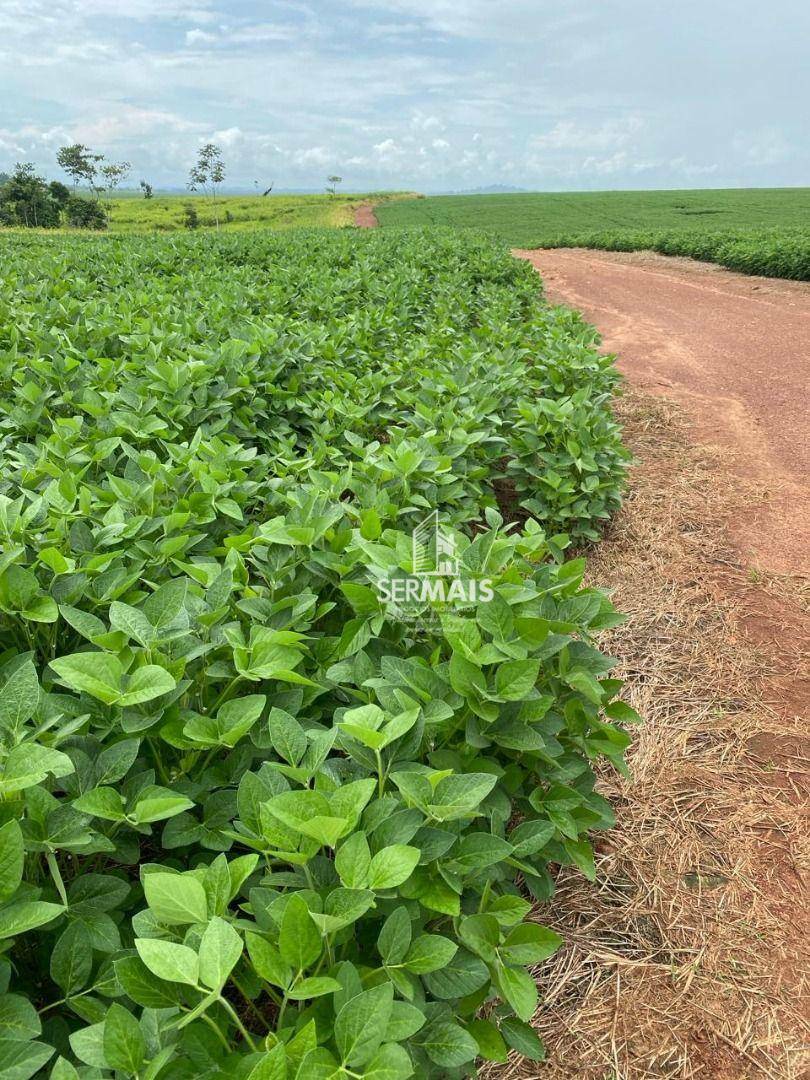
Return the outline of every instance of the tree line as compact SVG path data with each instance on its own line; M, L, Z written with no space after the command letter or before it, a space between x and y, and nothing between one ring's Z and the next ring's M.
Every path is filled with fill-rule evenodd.
M49 181L37 174L33 163L16 163L12 174L0 173L0 225L39 228L54 228L64 225L81 228L104 229L108 227L115 191L130 174L131 165L128 161L112 162L83 144L75 143L58 148L56 162L72 182L72 188L58 180ZM187 186L191 192L200 192L210 199L217 228L220 224L216 197L225 178L225 166L220 147L208 142L198 150L196 161L190 169ZM194 229L199 222L196 210L190 203L185 210L184 225ZM327 179L326 192L334 197L342 177L331 174ZM142 179L139 184L144 199L152 199L153 185ZM261 193L267 196L273 189L273 183Z

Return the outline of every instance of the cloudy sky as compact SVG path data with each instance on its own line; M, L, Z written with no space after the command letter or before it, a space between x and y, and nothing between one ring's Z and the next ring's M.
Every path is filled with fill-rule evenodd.
M808 133L810 5L804 0L449 0L0 0L0 169L26 159L56 177L55 150L76 140L134 165L132 179L180 187L199 143L212 139L224 147L229 185L321 186L330 171L343 175L346 189L409 188L432 191L501 184L546 190L810 184L810 137Z

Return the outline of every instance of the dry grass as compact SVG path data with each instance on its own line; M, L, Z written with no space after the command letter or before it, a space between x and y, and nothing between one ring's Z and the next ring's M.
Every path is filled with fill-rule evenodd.
M801 889L808 863L802 844L805 800L800 791L799 723L781 694L799 665L800 611L789 595L793 583L771 577L754 581L726 545L724 520L743 509L753 494L732 477L719 453L691 447L676 406L631 393L622 402L627 439L639 459L629 497L606 542L590 557L591 578L609 589L629 619L605 645L619 657L629 702L646 718L632 749L630 781L605 774L600 788L615 804L619 823L599 848L597 882L591 886L573 871L560 874L556 896L536 916L562 933L567 946L537 974L544 1000L535 1022L549 1050L545 1065L516 1062L489 1069L489 1078L636 1080L650 1077L797 1080L809 1065L807 1029L802 1020L801 954L808 936L801 923ZM742 629L753 598L789 631L777 651L757 648Z

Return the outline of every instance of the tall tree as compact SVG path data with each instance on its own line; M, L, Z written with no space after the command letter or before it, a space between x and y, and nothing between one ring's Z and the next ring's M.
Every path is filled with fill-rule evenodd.
M74 190L84 182L98 199L100 192L96 187L96 180L98 176L99 166L103 159L103 155L94 153L84 144L77 143L61 147L57 152L56 158L59 165L73 180Z
M207 143L199 149L197 159L189 173L188 189L192 191L200 191L211 199L217 228L219 228L218 211L216 203L216 197L218 188L225 178L225 167L222 157L221 149L213 143Z
M337 193L337 185L341 183L343 178L337 175L331 175L327 177L327 187L326 189L327 193L334 197Z
M75 197L79 183L85 183L96 202L100 204L102 196L106 193L112 195L120 183L129 173L131 166L129 162L107 162L103 154L96 153L83 144L78 143L62 147L57 152L57 161L61 168L73 179ZM112 205L108 200L104 207L105 216L109 219Z

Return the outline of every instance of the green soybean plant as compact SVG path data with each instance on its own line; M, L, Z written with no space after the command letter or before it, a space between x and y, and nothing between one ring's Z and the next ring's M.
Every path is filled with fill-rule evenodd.
M393 232L371 237L322 232L169 238L5 238L0 298L0 1077L62 1080L236 1078L271 1080L462 1078L513 1051L539 1061L545 1050L531 1024L540 1002L532 972L563 944L542 922L560 865L596 876L590 834L613 824L611 807L595 790L595 762L622 770L635 717L597 637L622 621L605 594L584 583L585 560L566 556L572 541L593 537L619 500L626 457L609 410L616 375L582 322L543 304L533 277L487 237ZM430 596L414 620L386 601L380 581L413 572L412 529L433 510L441 514L464 580L487 579L486 593L458 604ZM504 483L513 483L516 501L504 505Z

